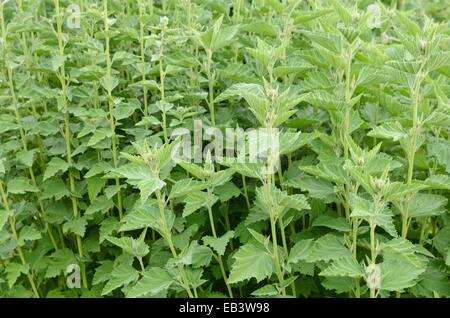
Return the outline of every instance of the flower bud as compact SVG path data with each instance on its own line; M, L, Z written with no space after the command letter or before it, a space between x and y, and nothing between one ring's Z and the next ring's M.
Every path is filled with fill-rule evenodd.
M381 285L381 268L379 265L375 264L370 264L365 268L367 286L370 288L379 289L380 289Z

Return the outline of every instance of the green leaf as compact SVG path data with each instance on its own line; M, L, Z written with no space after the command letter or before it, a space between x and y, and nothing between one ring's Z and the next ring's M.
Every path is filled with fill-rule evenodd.
M10 262L6 267L5 269L7 282L10 289L12 289L12 288L21 274L27 274L29 270L29 266L30 265L26 264L25 265L13 262Z
M392 236L396 237L398 235L395 227L393 221L393 214L389 209L385 207L376 213L375 212L375 206L373 202L369 201L357 196L354 196L351 201L351 205L352 211L350 215L351 218L360 218L366 221L370 224L372 222L376 225L382 228Z
M53 198L56 200L60 200L65 197L69 197L70 196L70 192L67 188L65 183L60 179L56 179L51 179L44 183L43 188L44 190L42 194L42 199L48 199Z
M197 241L192 241L188 249L183 252L180 256L178 262L185 265L191 265L195 268L206 266L208 266L211 260L213 254L210 248L204 245L199 245Z
M161 189L165 186L165 182L159 179L153 178L148 178L150 179L140 181L136 183L136 184L139 189L141 193L141 197L140 198L142 203L143 203L156 191Z
M107 138L111 138L113 136L113 132L108 128L97 128L89 140L87 144L88 147L91 147L95 145L103 140Z
M254 291L251 295L257 297L265 297L276 296L280 293L279 292L274 285L266 285Z
M72 264L78 264L77 260L76 260L75 256L71 250L66 248L55 251L52 255L51 254L46 272L45 277L50 278L56 277L60 274L65 272L68 266Z
M444 175L433 175L426 179L424 183L426 185L433 189L437 189L450 190L450 176Z
M178 163L182 168L197 178L202 180L206 178L206 173L202 167L198 165L191 163L182 161Z
M337 158L333 160L325 160L321 161L318 165L312 166L301 166L300 168L301 170L318 177L338 184L342 184L346 182L346 174L344 170L342 165Z
M76 218L78 219L67 221L63 226L63 233L72 233L81 237L84 237L87 225L87 222L85 218Z
M108 81L108 77L105 75L100 79L100 83L103 88L107 91L109 91L109 88L112 92L119 84L119 80L117 77L111 76L110 81Z
M269 24L264 21L260 20L256 20L249 23L243 24L239 26L240 31L248 32L261 35L272 36L277 36L278 32L278 30L273 25Z
M322 10L317 10L309 12L305 11L306 12L298 12L295 16L294 23L297 24L304 24L311 21L319 18L320 17L327 15L335 10L329 9L324 9Z
M182 197L192 192L199 191L200 191L206 188L208 186L203 182L198 181L191 179L193 178L187 178L189 179L185 179L179 180L173 185L170 193L169 198L173 199L175 198Z
M104 287L102 291L102 296L106 295L116 289L120 287L136 281L139 277L139 274L137 270L133 268L130 261L117 261L117 258L114 264L113 269L110 275L110 279Z
M93 200L90 206L86 209L85 214L89 215L92 214L99 212L103 213L103 214L107 212L114 207L114 201L107 198L107 197L103 196L99 196Z
M450 226L447 225L439 230L439 232L434 236L433 241L433 246L442 256L446 256L447 252L450 251Z
M450 282L445 274L440 267L438 262L430 262L430 263L425 272L420 276L420 281L412 289L413 294L417 297L425 297L430 298L435 297L435 293L441 296L450 297Z
M273 262L270 254L265 250L264 246L251 243L248 243L239 248L239 249L233 256L235 262L233 263L229 278L228 283L232 284L249 279L254 278L259 282L268 277L274 272Z
M24 246L26 241L30 241L39 240L42 236L40 232L34 227L29 225L25 225L20 231L18 237L17 245L20 246Z
M344 232L348 232L351 230L351 226L348 220L344 217L332 217L325 215L320 215L313 221L312 226L318 226L327 227L335 230Z
M106 183L106 180L101 178L97 176L89 178L86 180L87 184L88 195L91 202L92 202L104 188Z
M136 257L142 257L146 256L149 252L149 248L146 243L142 241L134 239L130 237L124 237L118 238L112 237L108 237L107 240L117 246L123 249L123 251L132 255Z
M403 263L409 263L417 267L425 267L423 259L416 255L416 249L413 243L405 239L399 237L391 240L385 243L381 244L381 250L384 260L400 261Z
M32 185L28 179L23 177L17 177L19 178L12 179L8 181L7 188L9 193L16 194L24 194L27 192L39 192L39 190L36 186Z
M1 231L8 220L9 217L12 216L12 212L9 210L1 210L0 208L0 231Z
M117 230L119 222L116 217L109 217L102 221L100 225L99 232L99 243L101 243L108 237L113 233L113 231Z
M5 170L4 162L5 160L4 158L0 158L0 174L5 174L6 171Z
M349 277L358 278L364 276L364 269L354 258L350 256L351 257L346 257L337 259L333 261L329 266L322 271L319 275L324 276L336 276Z
M155 224L158 223L160 216L159 212L159 208L155 205L146 205L142 207L134 209L130 212L125 215L121 222L121 226L119 230L122 231L127 231L141 229L148 227L150 227Z
M376 138L380 138L391 139L395 141L397 141L403 138L407 137L408 133L407 132L401 125L399 122L388 122L390 123L385 123L375 128L366 135Z
M26 151L22 150L23 151L18 152L16 156L18 161L22 163L27 167L32 167L33 165L35 152L37 151L33 150L30 150Z
M381 271L382 275L381 280L381 289L391 291L402 291L406 288L411 287L415 285L419 277L425 270L425 268L417 267L407 262L398 261L394 260L388 260L381 263Z
M232 163L230 166L234 171L246 177L261 179L263 179L265 172L263 165L260 163Z
M414 193L427 188L425 184L418 182L414 181L409 184L399 183L401 182L395 182L389 183L383 187L381 192L384 197L386 201L392 201L399 200L403 199L406 194Z
M241 193L240 189L232 182L230 181L214 189L214 193L218 196L220 201L222 202L226 202L233 198L238 197Z
M100 174L108 173L111 169L112 171L112 166L107 162L103 161L101 162L95 163L95 164L91 166L90 170L84 175L84 178L90 178Z
M216 251L218 255L223 256L225 253L226 246L227 246L229 242L234 236L234 231L229 231L220 237L216 238L209 236L204 236L202 239L204 243L205 244L209 246L214 250Z
M324 287L329 290L335 290L335 292L339 294L342 293L346 293L351 291L355 286L355 279L350 277L330 276L326 276L324 280L321 282Z
M417 193L412 199L410 203L410 207L409 214L410 217L427 217L440 215L445 214L447 210L446 207L448 200L447 198L439 195L426 193Z
M348 24L351 22L352 18L350 13L348 9L343 6L342 6L340 2L336 0L330 0L331 3L343 21L347 24Z
M314 243L314 239L304 239L306 240L301 240L296 243L291 249L289 254L288 263L295 264L299 262L299 261L303 261L307 260L312 248Z
M314 243L312 247L310 252L305 260L309 262L324 261L328 261L340 258L351 256L350 250L344 245L344 241L342 237L339 237L329 233L317 239Z
M285 186L287 186L303 190L309 192L309 196L314 198L323 199L328 201L328 199L333 197L335 193L334 185L330 181L323 180L313 176L309 176L302 174L297 178L287 179L284 183Z
M142 278L131 289L126 295L126 296L131 298L136 297L140 297L146 295L150 295L152 296L157 295L165 291L167 291L174 282L173 278L169 275L167 271L161 268L157 267L152 267L145 271Z
M183 211L183 217L186 217L190 215L199 209L203 207L213 206L218 200L217 196L213 194L209 194L205 192L199 191L198 192L194 192L187 195L184 201L186 204Z
M107 261L101 261L101 265L96 268L94 276L93 275L92 285L97 285L103 282L104 282L108 281L111 277L111 273L113 269L114 262L109 260L105 260Z
M319 133L302 133L298 132L296 133L284 132L279 133L280 155L283 155L292 153L303 146L308 144L315 139L319 137Z
M63 173L67 171L69 167L69 164L65 161L60 158L56 157L53 157L47 165L47 167L45 171L43 180L45 181L46 180L54 176L59 172Z
M450 142L447 141L443 139L436 139L438 138L430 140L431 141L427 143L427 152L428 156L432 156L436 157L438 163L444 166L446 170L446 172L450 174Z

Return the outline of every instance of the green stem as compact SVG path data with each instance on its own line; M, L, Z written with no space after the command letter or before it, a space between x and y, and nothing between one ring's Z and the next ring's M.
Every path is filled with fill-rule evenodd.
M412 109L413 115L412 122L411 135L411 139L408 156L408 165L407 180L407 184L411 184L413 176L414 170L414 166L416 147L418 131L420 129L418 121L418 112L419 100L420 88L422 80L422 70L424 63L424 61L415 79L412 92ZM407 194L406 198L405 207L402 214L402 238L406 238L407 236L409 224L410 220L409 215L410 202L412 198L412 194Z
M59 78L61 86L62 96L61 95L64 108L65 139L67 160L69 167L69 179L73 214L75 219L78 218L79 213L78 210L78 204L77 199L74 194L76 191L74 176L71 170L72 162L71 154L70 121L67 96L67 86L64 62L60 67L60 71ZM60 56L64 59L64 48L62 30L62 16L60 12L59 0L54 0L56 14L57 32L59 52ZM83 250L80 236L77 235L76 238L79 256L83 259ZM83 287L88 288L85 270L85 267L81 264Z
M13 235L13 239L17 242L18 238L17 232L16 231L13 213L10 209L9 206L7 196L4 190L1 179L0 181L0 192L2 199L4 207L10 217L8 218L11 230ZM40 298L40 296L35 284L33 276L29 269L27 271L27 276L30 284L32 288L34 294L36 298ZM19 255L22 265L26 266L28 265L26 262L21 246L16 246L16 249Z
M212 51L209 49L206 50L207 56L207 60L206 71L208 80L209 94L209 100L208 104L210 112L212 125L215 126L215 121L214 90L214 79L211 71L212 63Z
M145 70L145 48L144 31L144 27L143 18L145 14L145 6L143 1L139 0L139 13L140 35L139 40L140 44L141 64L142 79L143 85L144 110L144 116L148 116L148 106L147 93L147 89L145 86L146 77Z
M172 254L174 258L178 258L178 255L174 246L172 239L172 235L167 222L165 214L165 207L166 205L165 200L160 190L159 189L155 191L157 199L161 218L161 219L165 233L164 234L166 241L168 244ZM186 272L181 264L177 266L181 276L183 286L188 294L189 298L194 298L194 295L193 295L189 285L189 281Z
M113 113L112 85L111 69L110 48L108 11L107 0L104 0L104 18L105 40L105 51L106 69L107 91L108 100L109 116L110 127L112 135L111 139L112 145L112 154L114 167L117 168L118 166L118 161L117 148L118 148L116 135L115 130L116 125L115 120ZM115 182L117 187L119 187L119 190L117 194L119 217L120 221L123 215L123 211L122 194L120 188L120 182L119 178L115 178Z
M242 180L244 193L245 200L247 205L247 209L250 210L251 206L250 205L248 193L247 188L246 182L246 178L243 174L242 176Z
M210 203L212 199L211 196L211 190L209 187L207 190L208 197L208 206L207 204L209 218L212 232L215 239L217 239L217 234L214 221L211 204L209 204L209 201ZM233 296L232 290L229 284L228 283L228 278L225 271L222 258L221 255L217 255L217 260L219 264L224 281L227 287L227 290L231 299Z

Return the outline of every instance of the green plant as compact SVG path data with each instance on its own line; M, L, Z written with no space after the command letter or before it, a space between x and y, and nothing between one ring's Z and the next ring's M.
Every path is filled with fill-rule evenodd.
M0 297L450 297L450 232L449 205L450 175L450 33L446 1L352 1L320 0L200 1L196 0L132 1L4 1L0 1L1 44L0 49ZM65 280L79 273L82 284L74 287ZM182 149L193 156L176 157Z

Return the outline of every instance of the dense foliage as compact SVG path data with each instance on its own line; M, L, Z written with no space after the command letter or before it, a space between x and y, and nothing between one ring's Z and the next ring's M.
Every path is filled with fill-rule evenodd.
M1 39L0 54L0 297L410 297L450 297L450 233L449 195L450 185L450 35L448 2L443 1L229 0L0 0ZM206 150L201 163L174 160L172 152L185 139L172 137L178 127L193 132L196 120L202 120L203 130L234 128L264 128L270 133L279 130L280 156L276 172L265 169L273 164L271 154L254 162L237 162Z

